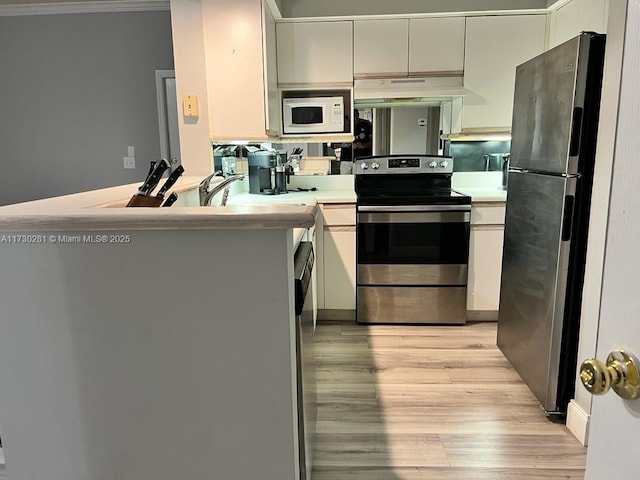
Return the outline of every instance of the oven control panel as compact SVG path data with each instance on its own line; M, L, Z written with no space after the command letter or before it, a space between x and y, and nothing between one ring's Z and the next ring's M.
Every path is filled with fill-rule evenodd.
M367 157L356 160L354 171L355 175L362 174L392 174L415 173L436 173L440 174L453 172L453 157L430 155L393 155L391 156L381 156Z
M388 160L388 165L389 169L396 168L420 168L420 158L392 158Z

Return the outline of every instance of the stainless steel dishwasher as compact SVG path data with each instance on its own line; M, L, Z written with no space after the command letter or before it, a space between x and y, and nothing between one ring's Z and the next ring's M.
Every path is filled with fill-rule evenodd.
M295 319L298 414L300 473L300 480L310 480L313 463L314 438L316 429L316 387L315 364L313 344L314 339L313 296L313 282L314 254L312 242L301 242L296 251L294 261Z

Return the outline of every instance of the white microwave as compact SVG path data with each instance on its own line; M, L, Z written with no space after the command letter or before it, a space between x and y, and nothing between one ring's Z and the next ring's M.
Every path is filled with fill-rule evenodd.
M316 96L283 98L282 103L283 134L294 134L301 135L335 133L349 133L350 116L345 109L345 96L339 96Z

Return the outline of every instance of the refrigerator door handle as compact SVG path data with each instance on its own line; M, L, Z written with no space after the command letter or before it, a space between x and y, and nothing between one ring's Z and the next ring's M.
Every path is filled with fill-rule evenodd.
M575 197L571 195L565 196L564 209L563 221L562 228L562 241L567 241L571 240L572 229L573 221L573 215L574 209Z
M573 111L572 128L569 153L570 156L576 156L579 154L581 137L583 114L583 108L579 107L575 107Z

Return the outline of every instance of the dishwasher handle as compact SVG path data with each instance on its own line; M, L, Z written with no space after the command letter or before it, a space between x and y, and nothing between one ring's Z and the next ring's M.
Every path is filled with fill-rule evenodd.
M295 305L295 311L296 315L300 315L303 310L305 299L311 283L314 264L315 259L312 242L301 242L296 251L294 258L294 283Z

